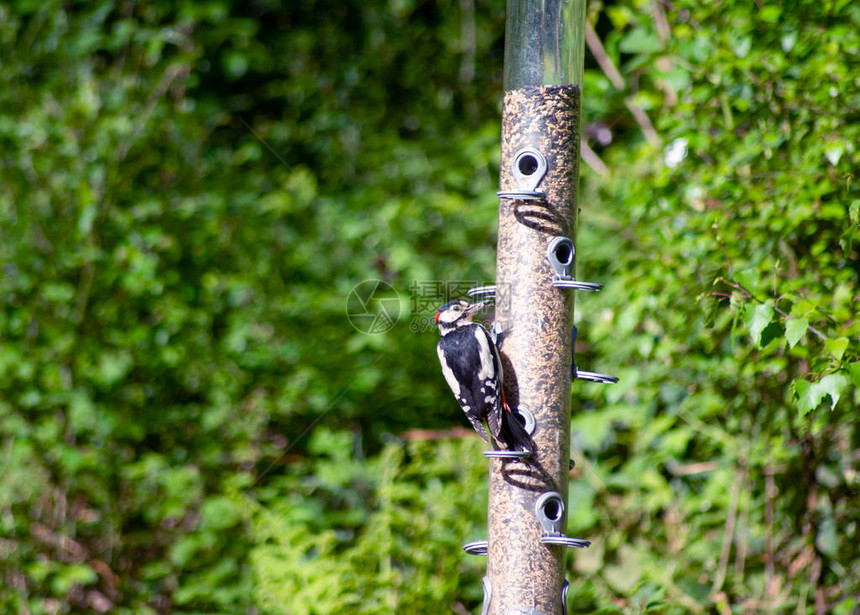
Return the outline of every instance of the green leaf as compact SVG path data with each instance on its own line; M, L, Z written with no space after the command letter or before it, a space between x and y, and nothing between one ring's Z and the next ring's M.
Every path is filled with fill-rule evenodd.
M805 334L809 325L807 318L798 318L800 319L789 318L786 323L786 329L785 336L790 348L793 348Z
M799 380L794 382L793 387L795 395L797 398L797 405L802 417L818 407L823 394L819 394L812 383L804 380Z
M860 224L860 200L855 200L850 203L849 208L849 218L853 224Z
M769 344L775 340L780 339L784 336L784 330L782 324L778 321L773 321L765 327L761 334L760 341L760 348L766 348Z
M838 373L826 376L816 383L812 383L802 380L796 381L793 386L797 400L798 407L803 416L816 409L821 403L825 396L830 396L830 410L835 409L843 391L848 384L848 377Z
M711 290L719 276L723 273L724 265L715 261L705 261L699 268L698 275L701 282L701 287L703 292L707 292Z
M98 575L94 570L84 563L79 563L61 567L51 583L52 589L58 593L62 594L67 593L76 585L89 585L95 583L98 579Z
M619 563L610 565L604 567L604 577L609 585L621 592L630 592L640 580L642 574L642 570L635 551L631 546L623 544L619 547L618 554Z
M748 36L730 36L730 45L735 54L740 58L744 58L748 55L752 45L752 39Z
M840 374L832 374L825 377L813 386L818 388L822 397L825 395L829 395L831 399L830 410L834 409L839 400L842 392L848 383L848 378Z
M645 28L638 27L631 30L620 42L618 47L621 52L632 54L645 54L654 53L660 50L662 46L658 37L655 33Z
M713 327L720 310L721 301L716 298L706 298L703 302L703 310L705 314L705 323L707 327Z
M849 340L847 337L833 338L825 340L825 348L835 357L837 361L841 361L845 351L848 348Z
M856 387L860 388L860 362L855 362L848 365L847 368L852 382Z
M241 519L241 505L234 501L226 497L212 497L204 501L201 511L199 528L203 529L207 529L219 531L235 526Z
M762 21L771 24L777 23L782 13L782 9L777 6L766 6L757 12L757 17Z
M836 557L840 542L840 536L835 523L831 517L826 517L821 523L816 538L816 545L821 552L830 557Z
M830 163L834 166L837 165L844 151L844 145L840 142L835 142L827 145L824 149L825 156Z
M758 270L750 268L735 273L734 278L743 288L751 292L755 290L758 284L759 278Z
M762 346L762 333L771 322L774 315L773 304L773 300L768 300L763 303L755 306L749 319L748 325L752 339L757 345Z

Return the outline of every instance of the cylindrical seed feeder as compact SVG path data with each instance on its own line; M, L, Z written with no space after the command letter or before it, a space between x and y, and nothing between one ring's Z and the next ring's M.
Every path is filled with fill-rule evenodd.
M488 526L488 553L489 615L559 615L562 611L565 546L542 541L543 530L535 505L543 493L554 492L559 499L548 501L539 510L564 516L564 507L552 508L557 501L566 502L568 489L570 413L571 354L574 290L553 285L554 270L547 248L558 236L575 240L580 127L580 93L584 48L585 0L508 0L505 57L505 90L503 110L496 296L496 320L503 332L500 349L505 368L505 386L509 405L527 407L535 418L535 456L528 460L491 459ZM562 248L555 261L575 258ZM557 520L563 529L567 519Z

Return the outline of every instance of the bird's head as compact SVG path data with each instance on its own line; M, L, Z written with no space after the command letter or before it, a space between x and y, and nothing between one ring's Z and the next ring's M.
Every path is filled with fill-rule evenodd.
M435 317L435 320L442 334L457 328L471 323L474 315L484 307L484 302L471 303L461 300L448 302L440 308Z

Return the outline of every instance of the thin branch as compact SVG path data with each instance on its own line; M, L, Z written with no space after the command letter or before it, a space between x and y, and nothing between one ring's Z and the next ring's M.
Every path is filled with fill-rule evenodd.
M624 91L626 87L624 79L606 52L599 38L590 22L586 20L585 28L586 42L594 58L614 87L620 91ZM662 142L644 110L636 104L632 96L625 99L625 104L642 130L647 140L652 146L659 147Z
M471 437L474 432L468 429L460 427L440 430L424 429L410 429L400 434L401 439L408 441L429 441L453 439L461 439Z
M273 154L288 170L292 171L293 167L259 134L253 128L242 116L236 114L236 116L249 132Z
M744 535L736 537L735 575L742 583L746 557L749 542ZM741 512L741 519L739 524L742 530L749 527L749 512L752 486L748 482L744 498L744 503L740 506Z
M827 338L826 336L814 327L808 324L808 330L818 336L822 340L826 340ZM774 306L774 310L781 315L790 318L795 319L795 317L790 316L790 315L778 307Z
M661 43L665 46L670 36L670 28L661 0L653 0L652 4L653 8L655 26Z
M713 583L711 592L715 594L721 590L727 573L728 563L731 547L734 537L738 506L741 488L745 481L746 473L746 468L740 464L740 476L732 483L728 516L725 523L723 542L718 567L718 571Z
M675 476L681 476L698 474L713 471L719 468L719 463L716 461L709 461L669 467L668 469L671 474Z
M187 79L191 70L187 67L177 63L171 65L166 68L159 82L150 95L145 105L143 110L137 118L132 132L116 150L115 164L117 164L125 159L139 134L145 126L159 101L164 97L169 89L177 78Z
M596 153L583 140L581 143L581 158L592 170L602 176L608 175L609 171L607 167Z
M719 276L715 281L721 281L745 294L745 298L750 298L763 305L764 302L755 297L751 292L739 283ZM820 331L811 325L808 325L808 330L817 336L822 340L827 340L827 337ZM793 319L797 319L774 304L773 308L775 312L786 318ZM713 296L731 296L724 293L716 293L708 293Z
M671 34L670 27L663 8L663 4L661 0L652 0L653 15L655 27L663 49L667 46ZM669 106L673 106L677 104L678 100L678 96L674 89L667 80L662 78L658 80L659 87L663 90L665 97L665 103ZM668 55L664 55L655 59L655 64L660 71L667 73L672 69L673 61Z
M777 592L774 561L773 514L773 503L776 490L773 473L765 473L765 551L764 555L765 559L765 584L766 600L771 608L773 605L773 597Z
M726 260L726 266L731 276L733 277L734 273L732 265L730 256L729 256L725 240L724 240L721 229L718 222L715 223L717 234L717 240L724 253ZM712 160L708 163L711 164Z
M626 85L622 76L612 61L608 56L599 38L590 22L586 19L585 30L586 44L604 73L616 89L622 91L626 89Z
M644 110L636 104L632 96L625 99L625 104L642 130L647 140L653 147L658 147L662 144L656 130Z

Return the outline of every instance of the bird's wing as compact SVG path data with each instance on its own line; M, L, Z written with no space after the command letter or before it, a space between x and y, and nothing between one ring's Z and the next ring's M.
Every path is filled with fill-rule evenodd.
M461 387L461 382L466 383L471 381L471 376L468 372L470 358L462 356L459 352L444 353L442 344L449 343L453 344L453 340L443 337L437 346L437 350L443 374L454 395L476 432L487 442L488 438L481 419L485 417L485 409L480 399L476 398L470 387Z
M502 410L501 389L502 367L498 351L489 334L485 328L479 324L474 324L473 332L478 342L479 351L477 389L473 394L484 407L484 411L490 432L494 439L498 440L502 429L501 414Z
M445 353L443 351L443 337L437 345L437 352L442 370L443 375L450 388L459 401L461 396L460 385L458 380L454 373L452 366L448 364Z

